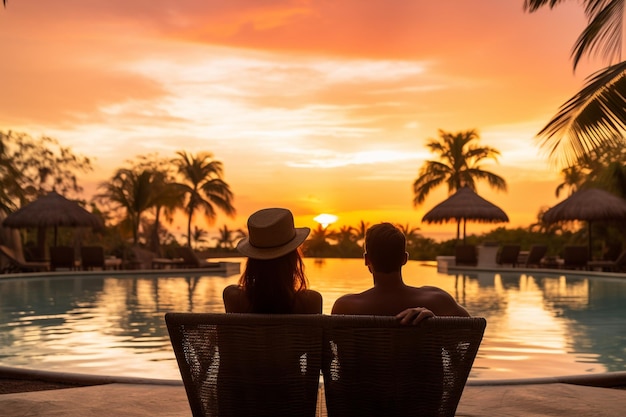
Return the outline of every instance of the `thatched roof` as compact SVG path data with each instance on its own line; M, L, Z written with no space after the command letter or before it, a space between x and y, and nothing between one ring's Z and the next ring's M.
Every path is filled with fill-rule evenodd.
M76 202L69 200L55 192L50 192L7 216L2 223L3 226L13 228L40 227L88 227L99 228L103 226L102 219L86 210Z
M483 223L489 223L508 222L509 220L505 212L497 206L486 200L467 187L463 187L454 194L433 208L423 216L422 221L428 223L441 223L453 221L468 220Z
M542 215L542 220L547 223L553 223L561 221L572 221L576 220L587 221L617 220L626 219L626 200L623 199L601 189L593 188L579 190L569 197L548 210Z

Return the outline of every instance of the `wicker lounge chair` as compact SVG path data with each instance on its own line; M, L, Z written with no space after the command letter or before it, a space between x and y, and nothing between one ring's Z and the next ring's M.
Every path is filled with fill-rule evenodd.
M563 250L563 262L562 267L565 269L587 269L587 263L589 259L588 253L588 248L585 246L565 246Z
M454 416L482 338L486 323L485 318L462 318L442 317L429 319L416 326L401 326L393 317L357 316L333 316L325 330L323 373L328 416L441 416Z
M187 394L193 417L224 416L266 416L270 417L315 416L321 367L322 335L321 315L268 315L189 313L168 313L165 317L172 344Z
M614 260L608 260L588 261L587 264L588 269L592 270L596 269L600 269L607 272L618 272L626 270L626 249Z
M529 252L525 262L525 267L537 267L541 266L541 262L547 252L547 245L532 245Z
M458 245L455 249L455 264L461 266L476 266L478 262L478 258L477 249L475 245Z
M358 316L225 314L197 313L167 313L165 318L192 412L193 417L222 416L315 416L321 368L324 373L327 416L453 416L459 401L483 335L486 323L483 318L432 318L416 326L400 326L393 317Z
M17 252L10 248L4 245L0 245L0 253L5 261L2 265L2 273L23 272L32 272L47 271L51 268L48 262L34 262L26 261L23 257L19 256Z
M520 251L520 245L503 245L498 255L497 263L500 265L510 265L515 268L518 262L518 258Z
M91 270L95 268L105 269L105 262L104 251L103 247L99 246L82 246L80 249L81 265L84 270Z
M69 246L58 246L49 248L50 258L50 267L52 271L59 269L75 270L77 265L76 266L75 253L74 248Z
M176 255L181 259L182 259L181 266L187 268L213 268L217 269L221 267L221 264L218 262L210 262L203 259L199 258L195 251L188 247L183 246L175 248Z

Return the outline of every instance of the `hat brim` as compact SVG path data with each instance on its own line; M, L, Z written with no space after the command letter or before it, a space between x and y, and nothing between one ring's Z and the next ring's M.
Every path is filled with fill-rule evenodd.
M310 233L310 228L306 227L302 227L298 228L295 228L295 237L291 240L283 245L277 247L265 248L261 248L251 245L248 237L241 239L237 245L237 250L242 254L250 258L267 260L278 258L298 248L306 239Z

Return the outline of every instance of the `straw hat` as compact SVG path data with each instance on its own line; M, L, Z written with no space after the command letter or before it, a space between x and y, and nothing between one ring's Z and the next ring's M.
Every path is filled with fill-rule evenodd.
M304 242L310 233L310 228L307 227L295 228L293 216L289 210L282 208L269 208L260 210L252 214L248 220L248 237L242 239L237 246L237 250L242 254L248 257L258 259L274 259L282 256L294 250Z

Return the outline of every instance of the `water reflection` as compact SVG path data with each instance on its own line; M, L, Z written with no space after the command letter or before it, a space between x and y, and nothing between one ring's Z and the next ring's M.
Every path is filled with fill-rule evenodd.
M238 276L206 276L190 273L176 276L82 277L44 279L0 280L0 363L4 365L79 372L163 378L180 378L162 316L168 311L223 312L222 291L224 287L237 282ZM449 292L474 315L486 317L488 325L471 377L488 378L536 377L595 372L626 370L626 326L622 326L626 311L626 281L539 274L503 273L441 274L433 267L410 261L403 272L408 285L435 285ZM371 277L361 259L306 259L306 267L311 287L322 292L324 299L324 312L329 314L335 299L344 294L363 291L371 286Z

